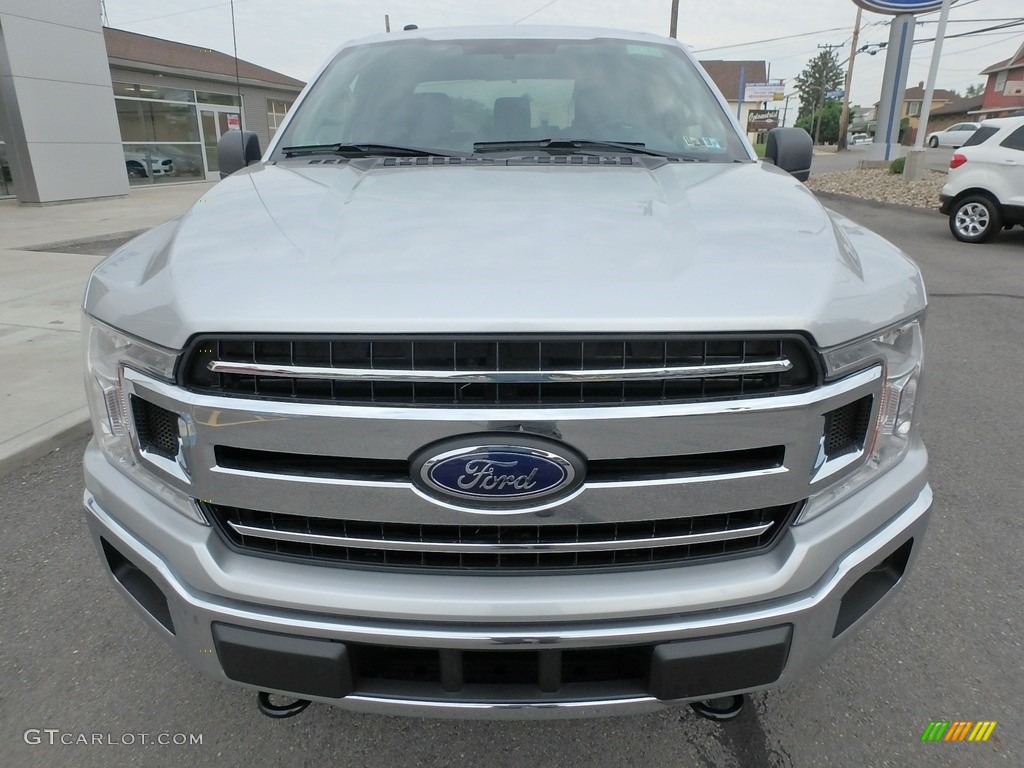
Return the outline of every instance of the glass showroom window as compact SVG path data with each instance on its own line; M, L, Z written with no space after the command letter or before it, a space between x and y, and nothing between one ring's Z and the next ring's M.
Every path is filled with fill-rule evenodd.
M115 100L122 141L127 175L131 184L148 184L172 181L200 180L205 178L196 104L196 96L194 91L124 83L113 83Z
M12 178L7 153L5 141L0 136L0 197L4 197L13 195L13 190L11 187Z
M272 137L283 120L288 110L293 105L292 101L277 100L267 99L267 110L269 134Z

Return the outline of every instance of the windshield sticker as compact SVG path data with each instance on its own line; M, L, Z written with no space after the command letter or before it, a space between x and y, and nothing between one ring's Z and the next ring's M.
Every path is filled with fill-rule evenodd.
M681 140L683 144L689 148L723 149L720 139L712 137L682 137Z
M661 50L654 46L650 46L634 44L627 44L627 53L631 55L651 56L660 58L664 55Z

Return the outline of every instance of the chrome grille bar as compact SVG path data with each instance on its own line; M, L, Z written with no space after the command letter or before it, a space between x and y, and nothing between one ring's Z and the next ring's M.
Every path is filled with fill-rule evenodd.
M788 359L783 358L778 360L727 364L617 369L518 371L460 371L342 368L283 365L221 361L211 361L207 367L212 373L255 376L344 381L387 381L417 383L576 383L657 380L676 380L784 373L794 367Z
M240 535L266 539L330 546L420 552L473 553L502 554L544 552L569 553L669 547L733 540L760 536L773 526L773 522L743 528L661 537L569 542L480 543L357 538L272 529L251 526L228 521L232 529Z

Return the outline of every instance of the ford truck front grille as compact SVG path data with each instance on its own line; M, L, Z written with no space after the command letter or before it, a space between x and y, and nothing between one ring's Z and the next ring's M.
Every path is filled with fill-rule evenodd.
M464 570L553 570L681 564L733 555L749 554L769 548L792 518L799 504L682 518L606 523L527 525L512 524L448 525L376 522L277 513L201 502L202 509L232 546L247 553L337 565Z
M521 407L662 404L768 396L810 390L820 383L820 369L806 340L796 334L783 336L687 335L632 337L595 335L585 336L434 337L270 336L226 335L194 338L179 373L181 384L192 391L232 397L362 405L461 407Z

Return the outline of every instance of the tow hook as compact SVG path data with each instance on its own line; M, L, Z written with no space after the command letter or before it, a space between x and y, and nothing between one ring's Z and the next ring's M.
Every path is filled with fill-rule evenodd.
M742 711L745 701L745 695L738 694L729 697L699 701L690 703L691 708L700 716L715 722L726 722L735 719Z
M260 691L257 696L257 702L259 711L264 715L271 718L278 719L290 718L301 713L310 705L311 701L300 699L294 699L290 703L282 705L276 705L270 702L270 693L264 691Z

